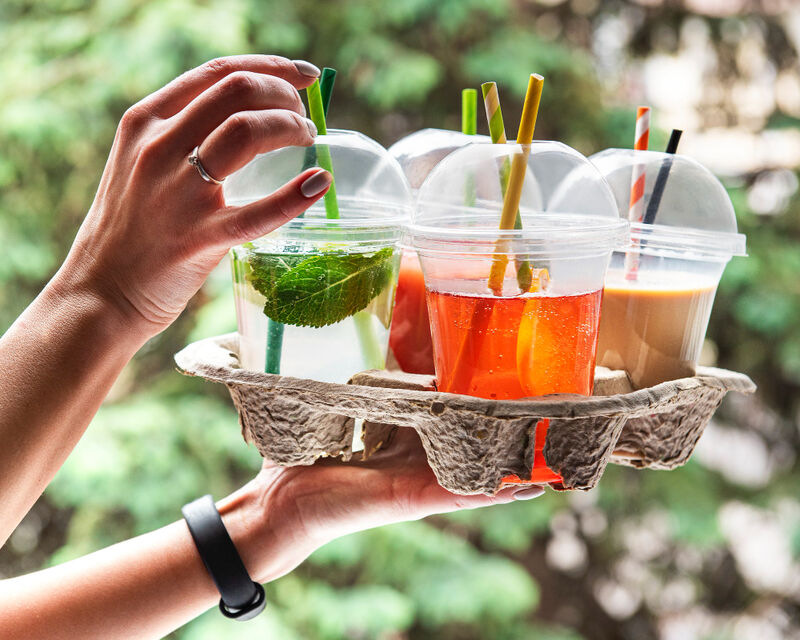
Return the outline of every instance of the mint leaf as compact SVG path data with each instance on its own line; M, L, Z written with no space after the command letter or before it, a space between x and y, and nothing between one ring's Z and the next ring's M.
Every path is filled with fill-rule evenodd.
M273 296L276 283L281 277L295 266L305 260L307 256L301 255L286 255L262 254L251 252L248 256L247 262L249 267L248 280L255 290L268 299Z
M363 309L390 284L393 274L393 249L389 247L370 255L334 252L308 257L300 256L252 255L250 259L251 273L248 280L266 299L263 313L273 320L280 323L301 326L320 327L336 323Z

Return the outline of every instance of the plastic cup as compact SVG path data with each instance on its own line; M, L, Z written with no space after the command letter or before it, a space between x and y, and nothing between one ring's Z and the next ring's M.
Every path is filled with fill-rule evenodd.
M619 216L627 218L633 166L645 166L644 221L631 223L630 242L624 251L614 252L606 279L598 349L598 365L627 371L634 388L645 388L665 381L694 375L706 332L718 283L728 260L735 255L745 255L745 236L738 234L734 210L725 189L709 171L691 159L657 152L610 149L589 158L609 182L618 205Z
M467 145L482 142L490 143L491 139L487 136L481 135L470 135L457 131L431 128L427 128L412 133L402 138L389 147L388 152L396 159L408 181L413 194L417 192L436 165L448 155L454 151Z
M414 248L406 247L403 252L398 281L394 316L390 338L390 347L397 363L402 370L409 373L434 374L433 351L422 270ZM388 151L399 162L414 195L435 166L454 150L476 142L491 142L488 136L468 135L457 131L429 128L409 134L392 145Z
M384 368L401 250L399 246L412 204L406 180L395 160L376 142L356 132L331 130L327 135L317 137L312 147L288 147L259 156L226 180L224 192L227 204L244 204L264 197L301 172L304 166L329 154L333 172L339 218L329 218L324 198L299 217L263 237L231 249L241 365L246 369L345 384L355 372Z
M534 142L527 150L519 145L473 144L452 153L435 168L420 190L409 239L420 257L427 294L438 388L443 391L501 400L560 393L591 395L603 284L610 255L627 237L628 224L618 216L614 199L604 180L580 153L557 142ZM498 230L503 200L500 172L507 161L529 150L520 206L522 229ZM537 425L534 463L530 482L557 482L561 476L547 468L543 455L547 423ZM502 263L502 291L489 289L488 277L494 263ZM518 277L527 265L530 278Z
M402 252L391 331L389 341L391 351L397 365L403 372L429 375L434 374L433 350L423 276L418 256L414 250L405 248Z

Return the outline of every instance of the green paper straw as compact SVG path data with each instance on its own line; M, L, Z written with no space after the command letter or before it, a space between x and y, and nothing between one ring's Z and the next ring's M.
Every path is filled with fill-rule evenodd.
M462 89L462 133L469 135L476 135L477 129L477 90L470 88ZM473 175L467 175L465 182L465 191L464 198L466 206L474 206L476 201L476 196L475 181Z
M320 91L325 119L327 123L329 109L335 78L337 73L335 69L328 67L324 67L321 73L320 83ZM313 146L306 148L302 170L304 171L316 165L317 159L316 148ZM303 211L298 217L304 217Z
M315 80L313 84L306 89L308 98L310 119L314 122L319 135L325 135L327 131L324 109L319 80ZM327 218L336 219L340 218L334 180L324 198ZM329 148L325 145L317 145L318 165L326 170L333 176L332 162Z
M381 347L380 342L373 328L372 315L367 309L357 312L352 316L355 326L360 349L364 359L365 364L368 369L381 369L385 368L385 354Z
M327 132L326 124L319 80L318 79L306 89L309 108L309 116L316 126L319 135L325 135Z
M507 141L496 82L485 82L481 86L484 104L492 142L496 144L506 144ZM528 261L522 260L516 262L518 284L522 292L528 292L532 283L532 270ZM510 170L510 163L507 156L503 161L500 171L501 192L504 198L507 189ZM517 210L513 229L522 229L521 211Z
M324 67L321 73L320 84L320 89L324 112L326 120L327 120L332 92L337 72L335 69L328 67Z
M320 91L322 99L324 113L326 121L328 116L330 101L337 71L329 67L325 67L322 71L320 81ZM312 146L307 148L304 155L303 167L302 165L302 172L316 165L317 161L316 149ZM303 217L305 213L301 213L298 217Z
M267 318L267 345L265 357L265 373L280 374L284 328L283 324ZM336 72L333 68L326 67L322 70L320 82L320 91L324 114L327 118ZM302 170L304 171L314 166L317 161L317 155L314 147L308 147L305 152Z
M265 360L265 373L280 374L280 367L282 352L284 325L267 317L267 346Z
M477 91L471 88L467 88L462 90L462 133L469 135L475 135L477 131Z

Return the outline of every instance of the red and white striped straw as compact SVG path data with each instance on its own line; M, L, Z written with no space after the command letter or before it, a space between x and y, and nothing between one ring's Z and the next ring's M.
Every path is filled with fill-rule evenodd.
M631 192L629 207L629 219L630 223L642 222L644 215L644 196L646 176L646 164L634 164L632 171ZM648 150L650 123L650 108L645 106L639 106L637 110L634 150ZM636 280L638 271L639 256L637 252L628 251L625 258L625 277L629 280ZM634 239L633 244L639 244Z

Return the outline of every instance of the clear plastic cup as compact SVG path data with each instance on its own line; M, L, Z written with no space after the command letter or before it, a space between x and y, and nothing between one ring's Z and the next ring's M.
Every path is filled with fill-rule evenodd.
M724 187L706 168L687 157L656 152L610 149L589 158L607 180L616 199L620 218L628 218L631 196L631 181L634 168L645 174L645 188L641 209L643 221L631 223L630 241L625 250L613 254L606 280L598 350L598 365L626 370L634 388L645 388L665 381L694 375L706 332L717 287L725 266L733 255L745 255L745 237L737 232L735 213Z
M457 131L432 128L427 128L412 133L402 138L389 147L388 151L398 162L409 183L412 193L416 193L431 172L439 162L452 152L464 146L478 142L485 143L491 143L491 139L484 135L470 135Z
M412 248L406 247L403 252L398 281L395 309L390 338L390 347L397 363L402 370L409 373L434 374L433 351L423 277L418 257ZM399 140L389 148L389 153L398 161L414 194L437 164L454 150L476 142L492 142L488 136L468 135L457 131L429 128L412 133Z
M240 364L247 369L344 384L355 372L384 367L401 251L399 245L412 207L409 187L396 161L376 142L354 131L329 130L327 135L317 137L312 147L288 147L259 156L225 180L224 191L227 204L242 204L262 198L321 159L328 157L333 171L339 219L328 217L325 198L317 202L302 215L263 237L232 249L233 279L239 336Z
M420 189L414 220L410 228L410 241L420 257L427 291L438 389L444 391L494 399L512 399L556 393L591 395L603 283L611 252L627 239L628 223L619 218L613 196L604 180L580 153L558 142L536 142L529 146L474 144L453 152L436 167ZM520 207L521 229L498 230L503 204L503 174L515 157L527 155ZM529 482L555 482L561 478L546 466L543 453L547 423L537 425L533 473ZM498 277L489 282L492 269Z

